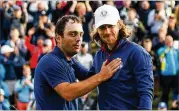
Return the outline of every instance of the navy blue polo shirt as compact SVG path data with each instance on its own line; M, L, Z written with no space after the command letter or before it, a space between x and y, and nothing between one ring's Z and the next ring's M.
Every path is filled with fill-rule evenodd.
M77 100L74 100L69 102L62 98L54 89L54 87L61 83L66 82L72 83L76 82L76 78L83 79L85 79L87 75L87 70L82 67L78 62L74 61L74 59L70 61L67 61L67 60L63 53L59 48L55 47L53 51L50 53L42 57L37 66L35 71L34 86L34 90L36 102L36 109L39 110L77 110ZM74 70L73 66L75 64L77 64L75 68Z

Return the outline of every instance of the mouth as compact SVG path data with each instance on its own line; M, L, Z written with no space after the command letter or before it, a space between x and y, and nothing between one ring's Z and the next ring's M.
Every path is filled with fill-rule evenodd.
M113 35L105 35L104 38L109 38Z
M75 49L80 49L80 45L73 45Z

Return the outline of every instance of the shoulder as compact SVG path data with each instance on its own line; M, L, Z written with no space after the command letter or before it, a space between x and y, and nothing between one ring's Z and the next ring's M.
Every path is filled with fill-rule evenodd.
M101 50L103 49L98 49L100 50L97 50L95 55L94 58L95 59L96 59L102 56L104 52L104 51Z
M58 56L51 53L48 54L43 56L40 60L38 64L37 68L40 67L44 66L43 67L43 69L48 69L54 67L54 68L58 68L59 66L59 68L63 66L65 62L65 60L63 58L57 57Z
M142 56L143 55L149 56L150 58L150 55L142 46L137 44L133 42L130 42L131 46L130 44L131 54L132 55L138 57Z

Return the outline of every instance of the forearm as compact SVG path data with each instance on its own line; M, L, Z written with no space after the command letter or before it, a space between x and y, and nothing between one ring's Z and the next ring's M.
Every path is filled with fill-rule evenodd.
M92 10L91 5L90 7L89 1L87 2L88 1L86 1L85 5L86 3L87 12L91 12Z
M102 81L101 75L99 74L97 74L91 77L86 80L75 83L69 84L63 89L59 88L61 87L55 88L55 89L62 97L68 101L70 101L86 94L98 86Z

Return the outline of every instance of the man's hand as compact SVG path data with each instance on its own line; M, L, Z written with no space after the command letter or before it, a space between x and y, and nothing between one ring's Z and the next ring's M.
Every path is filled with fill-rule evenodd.
M107 63L107 59L103 64L101 70L99 74L102 76L100 76L102 80L103 81L104 81L112 77L114 74L119 68L121 63L121 59L120 58L116 58L118 59L115 59L108 64Z

